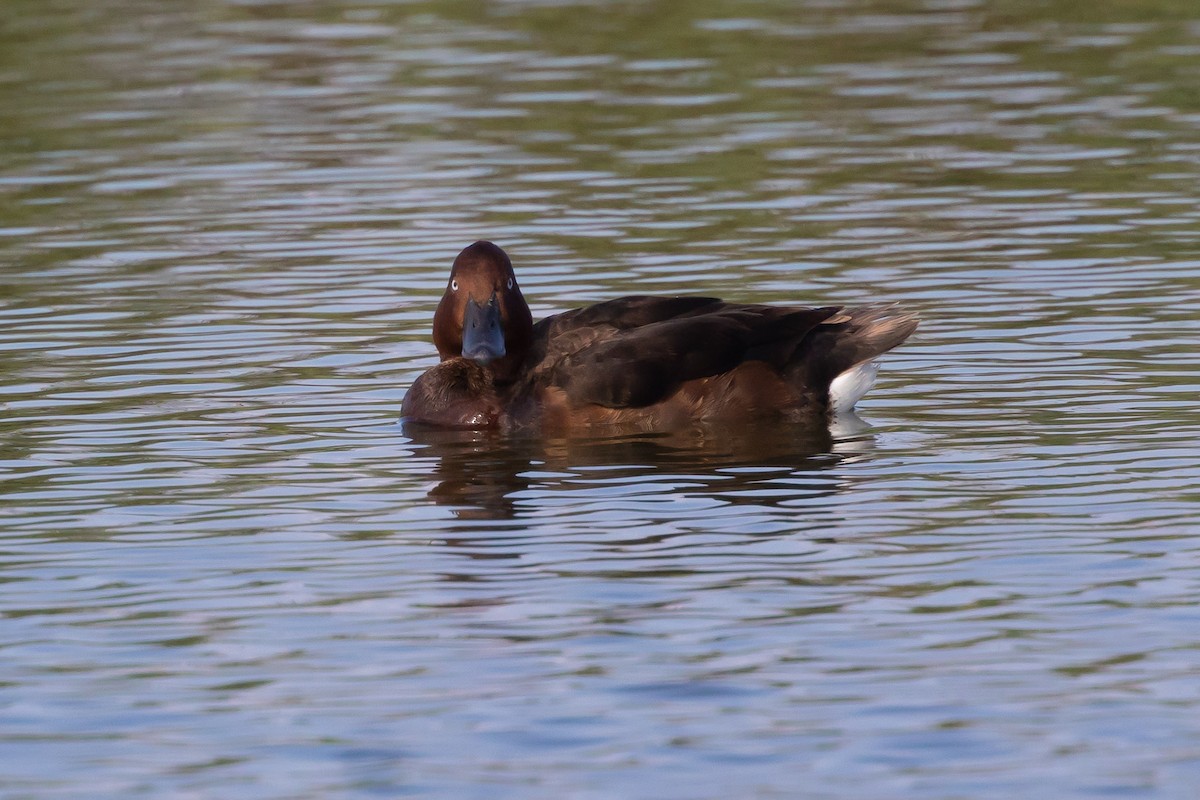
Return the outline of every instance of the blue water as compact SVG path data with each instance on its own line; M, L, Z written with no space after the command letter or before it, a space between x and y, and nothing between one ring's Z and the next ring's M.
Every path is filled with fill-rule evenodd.
M1200 777L1200 547L1197 543L1200 292L1195 10L1148 0L1079 11L1072 3L949 2L607 4L265 3L212 4L9 2L0 41L0 573L0 793L7 797L920 798L1193 798ZM756 302L898 302L924 318L915 337L888 357L857 423L826 432L755 427L660 437L542 439L406 431L397 421L406 386L436 360L428 328L453 255L479 237L508 249L536 317L627 293L698 293Z

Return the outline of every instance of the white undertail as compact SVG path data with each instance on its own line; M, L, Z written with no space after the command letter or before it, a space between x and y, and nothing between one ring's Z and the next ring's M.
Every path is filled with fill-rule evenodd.
M850 412L855 405L874 385L879 364L874 360L868 360L852 367L836 376L829 386L830 407L834 414Z

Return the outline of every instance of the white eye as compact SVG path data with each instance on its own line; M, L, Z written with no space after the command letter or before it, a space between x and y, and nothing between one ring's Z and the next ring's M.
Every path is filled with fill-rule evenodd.
M452 291L457 291L459 287L458 281L454 278L451 282L451 287Z
M512 290L513 286L513 280L510 276L507 281L507 288Z

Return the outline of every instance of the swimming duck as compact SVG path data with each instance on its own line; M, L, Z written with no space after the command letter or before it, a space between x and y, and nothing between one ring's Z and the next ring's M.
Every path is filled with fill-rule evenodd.
M740 421L758 417L804 422L848 411L874 383L877 357L903 342L919 324L915 316L888 305L805 307L726 303L716 298L629 296L558 314L534 323L507 253L492 242L478 241L464 249L454 261L447 286L434 315L433 338L442 361L419 377L406 395L401 408L405 421L451 428L540 428L553 431L608 424L645 430L668 430L699 422Z

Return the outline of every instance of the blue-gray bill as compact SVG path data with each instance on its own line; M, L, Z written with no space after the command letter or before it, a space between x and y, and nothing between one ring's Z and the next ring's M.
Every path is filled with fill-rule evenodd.
M486 365L496 359L503 357L506 353L503 329L501 324L500 311L494 292L488 302L482 305L470 297L464 314L462 356Z

